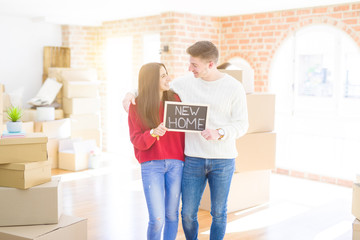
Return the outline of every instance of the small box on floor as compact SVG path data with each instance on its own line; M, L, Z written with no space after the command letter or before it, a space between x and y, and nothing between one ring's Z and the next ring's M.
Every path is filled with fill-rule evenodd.
M358 219L360 219L360 184L354 183L353 185L352 202L352 214Z
M359 219L355 219L353 222L353 233L352 240L360 240L360 223Z
M96 144L94 140L89 140L69 139L59 141L59 168L64 170L77 171L87 169L88 165L89 153L96 150Z
M28 226L6 227L0 227L0 239L13 240L87 240L87 219L73 216L62 215L60 219L58 224L40 225Z
M0 187L0 226L13 226L26 225L49 224L54 224L58 222L62 212L62 206L61 185L59 177L54 177L50 182L33 187L26 190L18 189L14 188Z
M0 164L11 163L36 162L34 161L47 161L47 146L48 138L42 133L28 133L25 137L15 138L8 138L0 139Z
M228 213L241 210L263 204L268 202L270 197L270 180L271 170L265 170L263 171L255 171L240 173L234 173L231 184L228 199L228 203L227 207ZM202 197L200 205L200 209L211 211L210 190L208 184L207 184Z
M31 187L51 181L51 166L49 161L39 161L41 162L18 163L0 164L0 187L10 187L22 189L27 189Z

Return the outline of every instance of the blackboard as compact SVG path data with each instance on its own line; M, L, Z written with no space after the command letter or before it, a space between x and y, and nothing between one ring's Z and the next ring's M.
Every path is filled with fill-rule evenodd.
M194 132L199 132L205 130L207 121L209 105L199 104L191 104L180 102L176 102L166 101L165 104L164 115L164 119L163 121L166 128L170 131L178 131L187 132L189 131Z

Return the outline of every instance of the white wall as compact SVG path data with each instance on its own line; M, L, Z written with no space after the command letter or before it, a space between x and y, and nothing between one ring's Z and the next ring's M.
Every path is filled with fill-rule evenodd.
M12 97L21 96L22 98L20 101L24 107L30 107L26 103L29 99L35 96L40 88L42 83L43 63L43 46L61 46L62 41L61 30L61 26L58 25L32 21L31 19L25 18L5 16L0 15L0 82L5 85L5 89ZM16 99L11 99L15 101Z

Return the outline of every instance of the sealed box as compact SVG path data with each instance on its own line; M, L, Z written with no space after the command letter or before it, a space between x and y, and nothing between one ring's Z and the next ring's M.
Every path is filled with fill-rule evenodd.
M353 185L352 202L352 214L358 219L360 219L360 184L358 183L354 183Z
M87 219L82 218L73 216L62 215L58 223L56 224L41 225L27 226L5 227L0 227L0 239L13 240L77 240L87 240Z
M219 69L220 72L226 73L242 83L243 86L245 91L247 94L255 92L254 91L254 70L249 67L247 67L243 69Z
M98 82L78 81L65 81L63 87L63 97L70 98L95 98L99 96L98 90L99 86Z
M275 168L276 152L276 132L265 132L261 133L253 133L247 134L236 140L236 144L238 155L235 160L235 172L244 172L262 170L273 169Z
M49 161L39 161L41 162L18 163L0 164L0 187L10 187L22 189L27 189L31 187L51 181L51 166Z
M229 192L227 209L228 213L245 209L269 202L270 194L270 182L271 170L265 170L263 171L256 171L240 173L234 173L231 184ZM200 209L210 211L211 207L210 192L209 185L207 184L202 197L200 205Z
M353 233L352 240L360 240L360 220L355 218L355 220L354 220L352 225L353 229Z
M63 119L51 121L35 122L35 132L41 132L45 134L49 139L54 138L67 138L71 137L71 120L68 118L64 118L66 119Z
M246 94L247 100L248 116L249 124L248 133L265 132L270 132L274 130L275 108L275 94L263 93L256 93L252 94Z
M54 177L51 181L25 190L14 188L0 187L0 226L34 225L39 224L54 224L58 222L62 212L62 202L60 178L58 177Z
M95 140L97 145L97 146L101 148L101 139L102 133L100 129L88 129L84 130L72 131L71 136L71 138L77 139L75 138L80 138L84 140Z
M59 143L60 139L52 138L54 139L49 139L47 144L48 158L49 161L51 165L51 168L58 168L58 157Z
M71 114L65 116L71 119L71 130L74 131L88 130L92 129L95 130L100 128L100 115L98 114Z
M51 78L56 78L57 81L63 83L67 81L86 81L90 82L97 81L98 75L97 77L97 72L95 68L60 68L52 67L48 69L48 77Z
M96 144L94 140L67 139L59 141L59 168L64 170L77 171L87 169L88 165L89 153L96 150Z
M96 113L100 111L100 98L63 98L63 109L65 114L87 114Z
M28 133L25 137L15 138L6 138L0 139L0 164L11 163L36 162L34 161L47 161L47 146L48 138L42 133Z

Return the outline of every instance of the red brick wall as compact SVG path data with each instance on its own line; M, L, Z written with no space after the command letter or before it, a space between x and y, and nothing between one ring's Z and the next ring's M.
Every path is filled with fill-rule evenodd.
M296 31L305 26L317 24L324 24L331 25L342 30L350 35L357 43L360 48L360 3L350 4L310 8L263 13L229 17L221 17L221 30L220 34L221 38L220 46L222 59L224 61L228 60L233 57L241 57L248 61L255 71L255 92L267 92L269 83L268 80L269 70L275 53L278 48L285 39Z
M269 84L268 79L273 57L277 49L287 37L303 27L314 24L324 24L331 25L342 30L350 35L360 47L360 3L329 6L272 12L225 17L207 17L198 15L169 12L154 16L107 22L100 27L63 26L63 45L71 48L71 67L94 67L98 69L99 80L102 81L101 95L106 97L106 74L104 70L104 61L103 56L106 39L121 36L133 36L133 76L135 81L142 62L142 36L151 33L160 33L161 39L161 47L169 45L169 52L161 54L161 58L168 68L171 77L176 77L186 73L188 64L188 57L185 51L188 46L199 40L211 40L220 48L220 64L234 57L241 57L248 61L255 71L255 92L267 92ZM103 138L104 150L106 150L106 126L103 126L104 132ZM106 116L106 104L102 103L102 116Z

